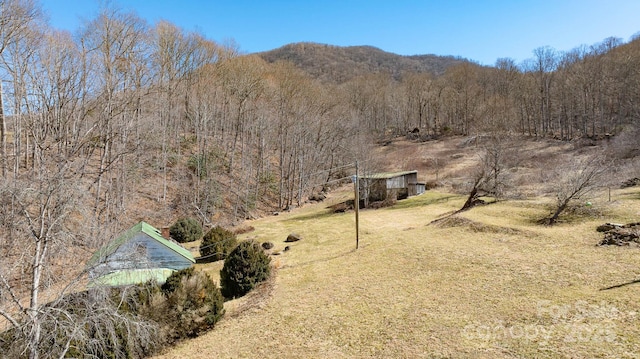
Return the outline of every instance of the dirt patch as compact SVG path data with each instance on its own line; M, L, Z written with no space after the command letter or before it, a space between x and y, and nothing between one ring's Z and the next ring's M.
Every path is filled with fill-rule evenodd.
M386 171L418 170L418 181L438 183L444 190L453 191L465 187L470 180L481 159L480 153L487 142L485 136L472 137L450 136L424 142L416 142L401 138L395 139L386 146L376 147L374 154L382 169ZM578 146L574 143L549 139L535 139L514 137L514 151L522 154L517 166L511 170L509 177L513 187L510 192L514 192L517 198L541 195L547 183L554 180L546 169L557 167L559 163L572 162L576 156L581 156L598 150L598 146L584 148Z

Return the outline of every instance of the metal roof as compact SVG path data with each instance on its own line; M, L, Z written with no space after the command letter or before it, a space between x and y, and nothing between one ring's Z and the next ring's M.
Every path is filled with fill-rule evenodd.
M134 237L137 233L144 233L156 241L165 246L194 263L195 263L195 259L189 250L188 250L174 242L164 238L157 229L145 222L141 221L115 239L104 246L94 253L87 263L87 267L92 267L104 260L110 255L114 253L120 246Z
M417 170L411 170L409 171L389 172L385 172L366 175L361 175L360 178L369 179L388 179L396 177L398 177L410 174L417 174Z

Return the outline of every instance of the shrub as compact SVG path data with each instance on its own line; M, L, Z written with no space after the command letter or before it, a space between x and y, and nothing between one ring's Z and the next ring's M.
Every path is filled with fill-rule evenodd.
M194 337L211 328L220 320L224 313L223 303L224 299L219 288L209 277L206 273L189 268L175 273L166 282L177 283L177 285L168 287L172 291L165 291L168 310L167 314L173 332L172 336L177 339Z
M192 267L175 272L170 276L160 290L149 290L143 286L139 287L138 299L143 303L139 311L143 316L161 324L166 341L170 343L180 339L194 337L214 326L224 314L223 304L224 300L219 288L204 272L196 270Z
M204 236L200 246L200 256L207 261L215 261L224 259L237 245L237 239L236 234L228 230L218 226L213 228Z
M213 327L224 314L224 299L218 286L203 272L189 268L172 274L162 288L153 281L126 288L94 288L89 291L68 294L58 300L39 307L42 314L41 329L41 347L46 346L46 357L82 357L119 359L148 357L178 340L196 336ZM23 358L28 351L30 322L25 320L20 327L0 332L0 358Z
M158 323L137 313L136 297L132 295L130 290L117 290L109 288L93 288L88 291L70 293L39 307L41 336L38 350L43 358L109 358L113 359L140 358L149 356L163 347L165 339L157 334L160 329ZM32 321L27 318L16 328L12 328L0 334L0 358L26 358L29 353L30 338L29 333L34 328Z
M220 279L221 291L225 298L231 299L245 295L259 283L267 279L270 274L270 259L263 251L259 244L254 241L246 241L240 243L228 256L220 273Z
M173 292L180 287L183 278L193 276L195 269L194 267L191 267L172 273L167 279L165 283L161 287L162 291L166 294L172 293Z
M229 164L225 157L224 151L220 149L214 149L206 153L200 153L191 155L186 164L187 168L201 179L214 177L211 174L228 168Z
M192 218L182 218L175 222L170 228L170 236L178 242L181 243L191 242L197 240L201 238L203 233L202 228L199 222Z
M207 156L200 154L193 154L188 160L187 164L187 168L199 177L202 178L207 178Z
M425 184L425 190L430 190L438 187L442 185L437 181L430 180L432 181L427 181Z

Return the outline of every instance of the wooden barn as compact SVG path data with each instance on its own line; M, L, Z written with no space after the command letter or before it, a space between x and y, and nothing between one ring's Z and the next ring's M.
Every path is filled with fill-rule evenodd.
M163 284L169 276L175 271L190 267L195 263L195 259L189 251L172 240L163 237L157 229L144 222L140 222L109 243L104 246L94 253L86 265L89 270L89 287L102 286L121 286L142 283L152 279Z
M411 171L389 172L360 176L360 198L364 200L366 207L368 202L383 201L390 199L398 200L424 193L426 188L426 183L418 182L416 169Z

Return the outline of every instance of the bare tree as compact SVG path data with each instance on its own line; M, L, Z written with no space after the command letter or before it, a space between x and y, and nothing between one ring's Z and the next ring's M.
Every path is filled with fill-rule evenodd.
M40 9L33 0L0 0L0 57L6 66L5 55L5 51L10 45L19 41L31 27L36 26L34 23L41 21L41 13ZM0 166L3 178L7 176L7 128L4 107L4 102L2 80L0 78Z
M407 107L409 125L419 129L419 131L423 131L428 135L433 131L433 127L429 120L433 117L430 113L431 108L428 106L429 102L429 97L431 92L432 82L432 76L429 74L409 74L402 79L406 88L407 98Z
M115 290L111 288L96 288L86 291L71 292L39 307L42 318L40 325L41 329L40 351L37 356L44 359L72 357L115 358L120 359L145 357L164 345L167 339L162 327L154 321L130 309L145 305L139 302L133 291L148 291L150 287ZM26 321L4 332L0 340L0 349L6 357L23 357L31 351L24 334L34 331L34 322Z
M82 36L82 45L86 50L88 69L95 83L92 89L96 108L93 119L95 134L92 139L95 144L90 148L99 155L98 167L93 174L94 212L103 223L113 218L116 194L118 188L124 188L124 184L118 187L113 186L118 177L111 175L123 161L125 156L135 150L135 145L128 142L131 124L135 123L132 119L137 112L138 96L135 89L139 81L139 74L136 70L144 64L143 59L146 54L146 23L133 13L122 13L116 9L106 7L100 13L93 21L86 24Z
M126 358L128 353L155 345L155 324L147 320L119 311L120 302L107 291L94 290L90 293L83 292L85 271L78 263L78 258L88 256L91 252L89 233L92 225L91 195L87 189L77 185L80 163L70 158L60 157L53 151L46 151L39 166L23 176L5 181L0 186L0 235L12 240L0 243L0 255L3 259L0 263L0 317L4 318L10 327L3 335L3 339L11 334L13 341L6 355L34 358L63 358L68 353L93 355L104 358L110 352L117 358ZM136 344L132 347L120 348L119 339L124 334L123 342ZM83 352L73 352L74 347L82 347Z
M467 199L459 211L464 211L469 209L482 202L480 198L484 196L490 196L496 199L501 198L509 186L509 169L513 168L519 161L519 147L516 141L513 140L503 133L496 133L489 137L483 144L483 151L478 165L473 176L472 183Z
M169 155L172 151L180 153L180 146L175 146L181 135L181 128L188 127L192 101L190 97L192 88L196 83L195 75L200 68L208 64L212 64L218 61L221 54L217 46L208 41L196 33L188 33L171 23L162 20L153 29L151 43L151 68L154 75L152 87L155 88L153 102L154 109L160 121L159 126L154 126L155 130L161 133L161 163L163 183L162 194L163 202L167 197L167 183Z
M77 196L68 176L70 172L66 163L58 162L52 169L44 167L26 178L6 182L0 190L2 201L3 232L12 234L11 238L17 245L14 249L23 248L16 253L6 253L0 271L3 304L11 304L12 309L2 309L0 313L15 327L18 322L28 323L30 330L26 333L30 358L38 358L42 350L40 346L43 322L47 320L41 309L41 305L64 291L50 290L70 279L67 275L74 272L67 272L63 275L52 272L65 258L71 263L69 249L74 239L72 225L75 220L74 215L81 215L78 211L81 206L82 197ZM29 298L28 303L23 303L22 298ZM16 319L15 314L24 316Z
M448 69L444 77L448 84L449 90L448 102L450 118L449 120L456 133L468 136L476 125L480 101L484 99L481 95L481 88L478 81L479 69L477 65L468 63L464 63Z
M12 80L14 100L12 107L17 128L25 129L33 147L31 165L21 169L16 166L13 177L5 180L0 186L0 235L11 240L0 242L0 314L9 325L16 340L15 347L20 348L19 343L25 344L18 353L32 358L49 357L63 357L71 341L83 328L82 321L71 308L63 310L55 306L70 292L78 289L83 268L77 265L77 258L88 254L89 244L95 242L86 234L92 232L93 215L86 205L91 202L90 193L82 180L89 159L97 146L91 146L94 126L87 116L94 109L86 104L87 90L96 88L86 84L87 70L83 49L78 49L68 35L50 31L38 41L31 41L26 37L16 39L5 47L7 56L2 61ZM121 89L114 85L110 93L113 105ZM120 78L112 72L113 76L104 76L105 82L117 83ZM70 336L50 336L60 330ZM20 2L1 2L4 6ZM61 351L50 351L57 345ZM99 103L94 96L92 104ZM113 132L104 131L105 137ZM109 166L101 166L100 172Z
M597 189L602 187L605 176L609 171L606 160L601 156L592 156L579 160L575 160L567 167L562 167L562 173L554 185L554 189L556 200L556 205L553 214L548 218L541 220L541 222L550 225L555 224L560 216L568 207L573 202L582 199Z

